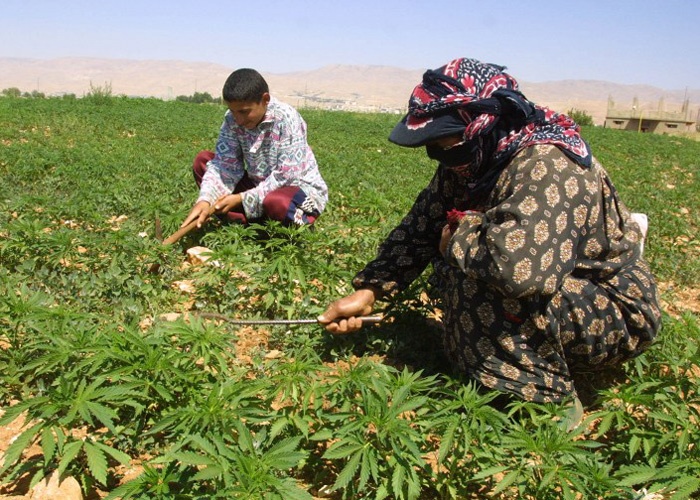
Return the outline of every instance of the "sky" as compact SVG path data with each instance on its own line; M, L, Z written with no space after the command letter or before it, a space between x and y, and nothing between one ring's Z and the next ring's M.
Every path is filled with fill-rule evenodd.
M209 62L236 68L251 67L270 74L312 70L333 64L393 66L408 70L436 68L457 57L470 57L504 66L519 81L598 80L626 84L647 84L669 90L700 89L700 1L694 0L512 0L490 1L454 0L450 2L404 0L286 0L3 0L0 6L0 57L43 59L68 57Z

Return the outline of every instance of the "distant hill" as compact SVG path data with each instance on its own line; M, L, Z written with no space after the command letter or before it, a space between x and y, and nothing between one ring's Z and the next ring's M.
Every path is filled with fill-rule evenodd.
M16 58L0 58L0 89L16 87L25 92L39 91L47 95L71 93L81 96L89 92L91 88L110 86L114 95L145 96L172 99L179 95L191 95L197 92L207 92L214 96L219 96L224 81L234 68L212 63L159 60L142 61L136 60L85 58L62 58L43 60ZM386 66L330 65L310 71L277 74L263 73L275 96L298 107L317 107L363 111L404 112L409 93L419 81L425 69L404 69ZM523 92L533 101L563 112L573 108L587 112L597 124L602 124L609 99L613 99L618 107L631 107L634 99L638 99L641 108L657 110L660 106L669 111L679 111L685 99L690 100L690 108L695 118L700 101L700 89L668 90L645 85L626 85L594 80L565 80L546 82L520 82Z

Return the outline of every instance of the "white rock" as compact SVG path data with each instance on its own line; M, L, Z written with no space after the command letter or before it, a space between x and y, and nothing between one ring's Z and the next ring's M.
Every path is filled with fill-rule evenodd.
M37 484L30 493L29 497L33 500L83 500L83 497L80 485L76 479L70 476L65 478L59 482L59 474L55 472Z

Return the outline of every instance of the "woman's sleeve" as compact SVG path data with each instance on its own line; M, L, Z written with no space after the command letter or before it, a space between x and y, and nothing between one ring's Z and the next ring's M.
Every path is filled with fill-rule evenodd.
M373 287L379 289L385 294L392 294L403 290L420 275L434 257L439 253L438 249L442 228L446 223L446 210L445 201L441 195L444 181L441 167L429 184L418 196L411 209L397 227L393 229L385 240L379 247L377 257L355 276L353 283L354 288Z

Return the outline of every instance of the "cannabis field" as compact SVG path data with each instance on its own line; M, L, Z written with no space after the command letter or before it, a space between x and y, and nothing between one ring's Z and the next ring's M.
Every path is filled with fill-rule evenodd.
M214 147L223 106L89 95L81 99L0 98L0 482L0 495L25 495L36 484L54 474L77 479L86 498L409 499L700 499L700 330L698 296L700 277L700 168L700 143L685 139L590 128L583 131L632 210L648 213L651 229L644 249L661 286L665 315L662 333L649 351L609 377L581 378L589 394L585 420L575 432L561 430L562 407L499 401L450 370L440 351L439 305L424 294L428 272L399 297L377 306L387 319L352 336L332 337L317 325L242 326L196 314L204 311L242 319L315 318L330 302L351 291L350 282L431 177L435 168L420 150L399 149L385 139L398 116L301 110L309 126L309 138L330 189L330 203L314 231L282 227L275 223L246 227L215 222L167 247L156 236L156 219L166 236L176 230L197 196L190 168L195 153ZM187 250L198 245L211 250L206 263L188 261Z

